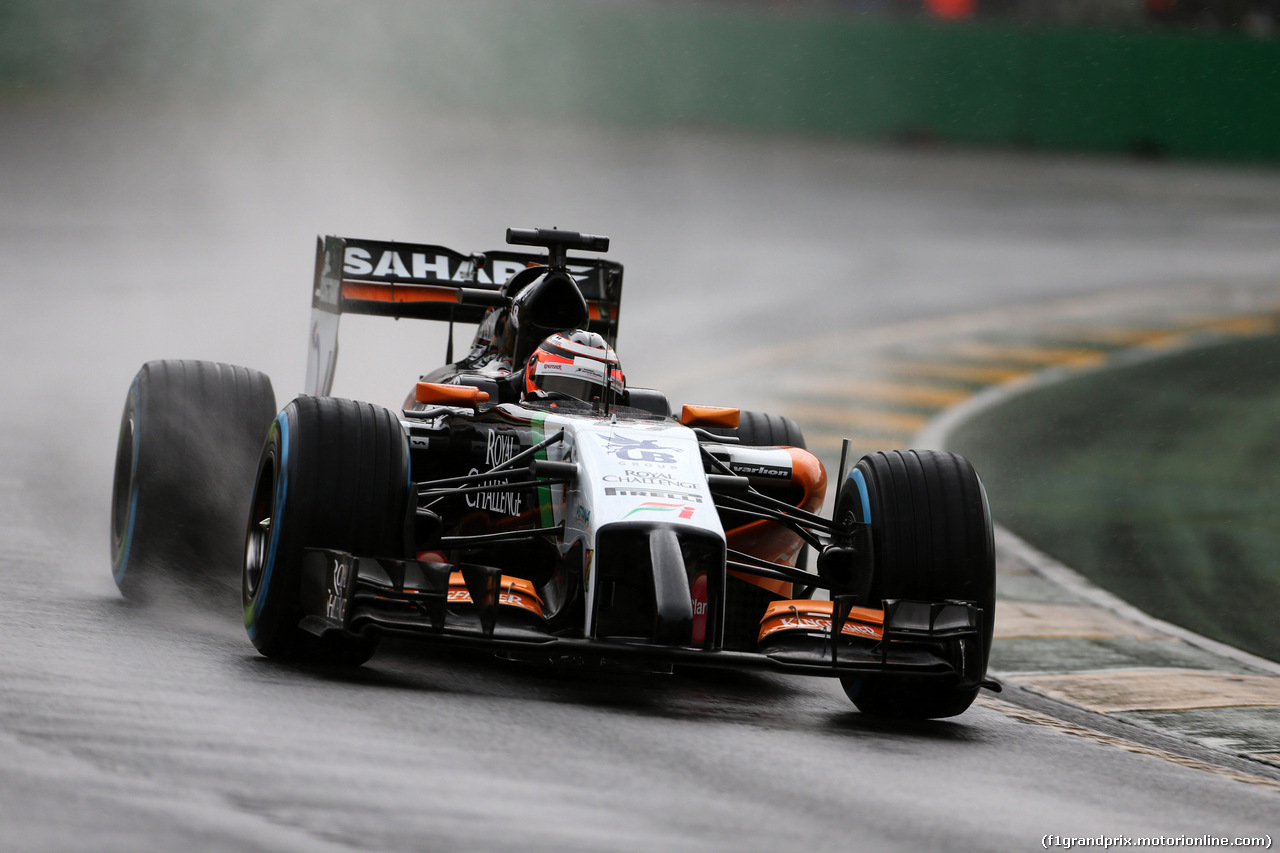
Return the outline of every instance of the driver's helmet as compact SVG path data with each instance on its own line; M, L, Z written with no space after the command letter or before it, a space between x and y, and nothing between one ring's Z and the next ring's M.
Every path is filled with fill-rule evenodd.
M614 350L599 333L582 330L575 330L554 334L542 341L529 358L525 368L525 396L531 395L539 391L551 394L561 394L587 402L598 400L605 405L620 398L625 388L625 379Z

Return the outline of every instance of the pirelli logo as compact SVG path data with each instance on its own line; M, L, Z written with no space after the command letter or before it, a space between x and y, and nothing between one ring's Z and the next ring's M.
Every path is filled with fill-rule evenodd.
M605 492L607 496L623 496L653 498L686 501L697 503L702 503L704 499L699 495L691 493L653 489L644 489L620 487L606 487Z

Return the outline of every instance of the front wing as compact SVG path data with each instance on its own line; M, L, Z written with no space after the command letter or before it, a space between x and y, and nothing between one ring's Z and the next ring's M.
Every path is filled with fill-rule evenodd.
M891 673L929 678L954 677L980 684L981 672L958 672L942 651L948 642L981 638L983 610L969 602L885 601L880 611L851 607L838 596L834 602L804 600L775 602L764 617L759 652L730 651L696 646L672 646L625 638L585 638L555 634L546 629L533 587L490 567L356 556L343 551L308 549L303 563L301 599L306 614L300 627L320 637L333 633L413 639L437 646L479 648L522 658L550 661L606 660L746 669L754 668L821 676Z

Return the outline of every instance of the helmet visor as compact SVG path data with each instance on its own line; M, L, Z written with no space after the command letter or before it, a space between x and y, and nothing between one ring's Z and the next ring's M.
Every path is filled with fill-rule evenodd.
M541 353L531 366L534 372L533 385L546 392L559 393L581 400L589 402L597 398L615 397L621 394L624 386L621 371L613 364L584 356L563 357Z

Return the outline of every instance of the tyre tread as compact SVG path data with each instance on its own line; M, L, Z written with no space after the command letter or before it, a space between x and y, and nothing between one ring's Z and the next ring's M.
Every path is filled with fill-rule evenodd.
M874 606L884 599L976 600L986 616L980 652L983 672L989 655L995 599L993 544L989 511L980 479L968 461L956 454L923 450L890 450L867 455L857 464L868 486L869 507L862 507L857 514L861 521L870 513L876 552L876 567L866 604ZM884 716L920 718L948 717L963 712L976 696L977 688L960 688L953 683L923 682L889 675L841 679L851 698L862 712ZM853 499L854 490L842 487L842 502Z
M244 603L255 612L252 640L265 656L356 666L371 657L377 642L361 637L333 636L321 640L297 627L303 615L298 593L304 548L327 548L365 555L407 556L403 526L410 503L408 442L398 420L387 410L371 404L338 398L301 396L288 405L282 413L290 433L288 456L280 460L280 476L287 481L285 505L272 510L278 529L278 544L269 587L250 595L245 584ZM269 443L263 455L284 451Z
M137 433L137 453L129 480L113 484L113 503L126 498L131 508L118 531L113 508L112 567L122 593L129 598L145 598L147 587L168 576L187 584L230 580L239 558L243 516L262 437L275 414L274 392L266 375L248 368L206 361L158 360L145 363L134 377L122 417L122 428L132 412Z

